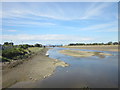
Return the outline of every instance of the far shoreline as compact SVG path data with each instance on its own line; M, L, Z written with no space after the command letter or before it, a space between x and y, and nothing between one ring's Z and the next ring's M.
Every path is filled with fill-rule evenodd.
M80 46L63 46L63 48L69 48L80 49L84 49L93 50L106 51L111 51L116 52L120 51L119 49L120 45L82 45Z

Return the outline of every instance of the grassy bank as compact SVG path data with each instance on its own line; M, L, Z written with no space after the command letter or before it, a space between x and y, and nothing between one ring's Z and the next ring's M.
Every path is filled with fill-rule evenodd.
M17 47L12 47L14 48L10 48L8 49L2 50L2 56L0 57L3 63L4 62L10 62L14 60L26 59L27 58L33 54L37 53L38 52L44 48L36 47L24 48L26 49L19 47L15 48Z
M19 65L24 63L25 61L29 60L33 57L40 52L43 52L45 50L43 48L37 47L32 47L25 49L20 49L22 48L18 49L20 48L14 48L16 49L12 48L12 50L10 49L5 50L5 52L4 52L6 56L1 56L2 59L1 59L3 63L2 66L3 71L4 69L9 68L7 69L13 68ZM13 55L13 53L17 53L15 52L19 53L17 55ZM12 56L9 58L8 55ZM6 51L7 53L8 54L5 53ZM10 52L7 52L8 51ZM23 53L24 52L26 53ZM21 53L23 54L20 54Z
M27 49L29 50L33 53L36 53L42 50L44 48L35 47L31 47Z

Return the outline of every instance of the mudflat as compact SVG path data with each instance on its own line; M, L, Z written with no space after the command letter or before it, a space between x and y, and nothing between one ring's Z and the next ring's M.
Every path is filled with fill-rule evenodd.
M82 46L64 46L64 48L70 48L81 49L85 49L94 50L107 51L111 51L118 52L120 50L118 49L120 46L118 45L86 45Z
M39 51L36 53L37 54L33 56L27 60L20 60L22 61L17 60L16 62L11 62L10 64L4 65L3 63L2 78L2 87L5 88L11 87L13 85L19 82L25 82L23 81L27 82L25 81L30 82L36 82L37 80L41 80L53 74L54 71L57 66L61 66L63 67L68 66L68 64L62 61L56 60L57 59L52 59L46 56L45 57L45 53L46 53L48 49L43 49ZM29 85L24 87L26 87L26 88L30 87ZM17 62L17 66L13 64L16 64ZM19 84L18 87L19 89Z
M92 52L84 51L70 50L63 50L59 51L60 53L71 56L78 57L84 57L97 56L101 58L104 58L106 56L112 56L112 54L99 52Z

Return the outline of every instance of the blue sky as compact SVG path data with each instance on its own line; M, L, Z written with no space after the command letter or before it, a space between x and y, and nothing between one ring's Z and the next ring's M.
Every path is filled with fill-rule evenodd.
M116 2L55 2L34 2L16 2L18 3L12 2L6 2L2 3L2 34L3 42L12 40L15 44L25 43L32 44L38 43L47 44L60 44L79 43L83 42L86 43L100 42L117 41L118 39L118 3Z

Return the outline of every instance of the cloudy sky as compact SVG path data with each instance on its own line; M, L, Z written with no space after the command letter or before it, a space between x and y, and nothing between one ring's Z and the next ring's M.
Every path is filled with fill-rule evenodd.
M117 41L118 39L118 3L116 2L55 2L34 2L16 2L18 3L12 2L5 2L3 3L2 4L2 34L3 42L12 40L15 44L25 43L32 44L38 43L47 44L66 44L80 42L88 43L99 42Z

